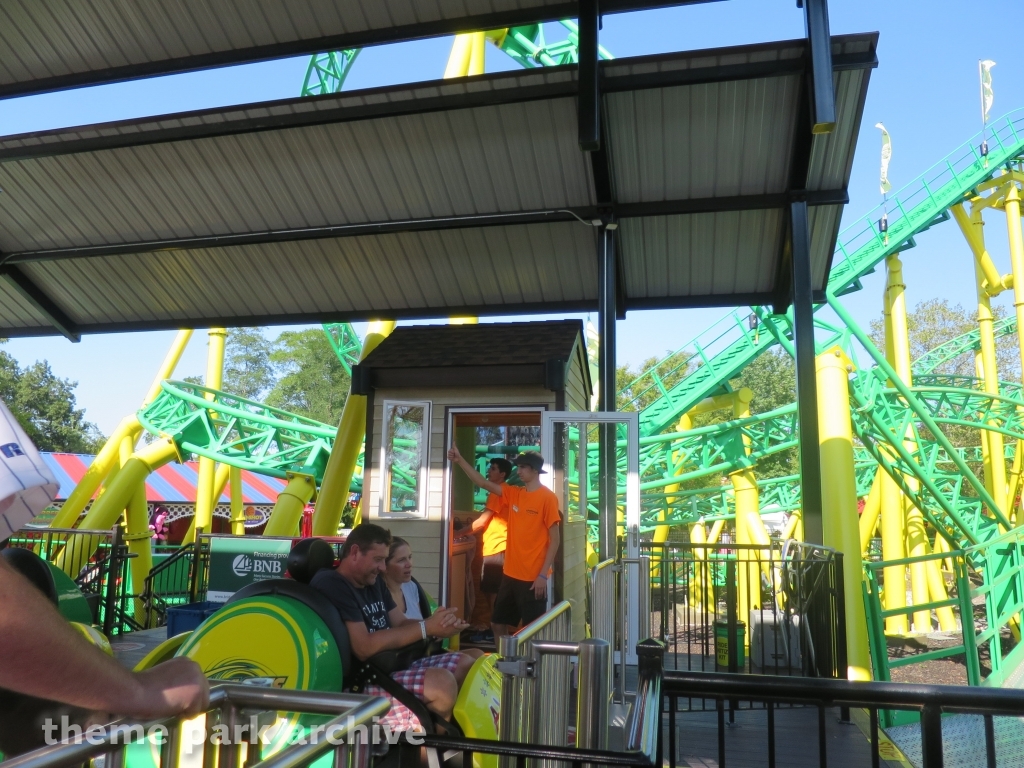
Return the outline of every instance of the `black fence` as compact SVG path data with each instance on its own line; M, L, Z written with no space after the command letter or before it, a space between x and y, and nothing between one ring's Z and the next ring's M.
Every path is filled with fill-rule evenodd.
M23 529L6 541L6 546L29 549L43 559L54 563L70 576L82 592L92 612L93 622L109 637L142 628L143 624L136 596L132 591L129 564L132 555L122 537L123 532L119 525L109 530L85 531L78 529L47 528L43 529Z
M767 710L763 726L755 735L750 721L744 724L747 738L756 740L769 768L776 767L776 737L773 713L780 705L817 708L817 743L811 730L805 733L807 741L803 749L817 751L819 766L852 764L848 754L830 754L827 733L828 714L836 709L862 708L866 709L870 766L877 768L881 765L879 715L881 710L901 710L916 713L920 716L920 759L916 763L922 768L942 768L947 763L953 768L963 760L944 760L943 716L953 714L978 715L982 722L973 757L983 759L987 768L996 768L1001 759L1006 765L1020 756L1013 744L1006 754L997 754L994 717L1024 717L1024 690L870 682L678 671L665 671L662 682L663 706L667 706L668 743L664 753L670 768L676 768L677 712L679 699L701 699L713 701L718 712L718 754L707 758L716 761L718 768L726 768L731 761L727 748L725 711L730 700L744 700L758 703Z
M644 542L641 546L650 559L652 623L650 633L665 640L667 647L666 668L835 678L846 676L845 621L841 554L823 546L774 540L768 545L721 543L712 544Z

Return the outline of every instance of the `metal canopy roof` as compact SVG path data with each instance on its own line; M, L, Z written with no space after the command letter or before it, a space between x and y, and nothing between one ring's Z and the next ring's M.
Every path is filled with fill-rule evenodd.
M787 293L785 205L796 196L811 206L812 265L815 288L824 288L846 191L877 35L833 37L837 126L829 135L807 131L806 40L610 61L601 66L604 150L585 154L577 148L576 67L542 69L228 108L1 138L0 153L0 325L2 336L357 319L580 310L597 305L596 217L617 217L623 308L773 303Z
M1 0L0 11L0 97L214 67L245 62L365 46L372 44L576 17L580 10L577 0L285 0L13 0ZM709 0L602 0L601 12L605 14Z

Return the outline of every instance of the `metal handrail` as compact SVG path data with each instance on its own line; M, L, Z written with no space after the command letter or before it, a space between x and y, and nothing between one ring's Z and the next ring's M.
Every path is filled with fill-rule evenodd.
M390 709L390 703L386 698L354 694L260 688L254 686L228 684L215 687L211 692L208 714L218 712L222 718L233 719L242 709L256 712L279 711L338 716L325 726L324 732L330 734L334 742L347 738L359 725L365 726L376 716L383 716ZM106 754L114 765L122 765L126 738L121 744L122 737L131 732L133 723L121 720L89 731L89 737L47 746L4 761L4 768L70 768ZM344 749L354 745L333 743L325 739L292 745L262 762L247 763L247 768L295 768L333 749ZM162 768L173 768L177 763L178 751L167 746L180 744L182 717L172 717L145 723L141 726L144 733L163 726L167 733L161 753L166 752L170 762L161 761ZM237 765L237 745L222 745L216 747L220 752L219 766ZM204 749L213 748L204 740Z

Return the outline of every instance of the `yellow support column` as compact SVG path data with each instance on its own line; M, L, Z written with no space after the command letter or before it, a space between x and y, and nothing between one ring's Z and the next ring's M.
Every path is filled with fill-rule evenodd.
M880 467L880 507L882 550L883 561L899 560L906 557L905 529L905 518L901 492L895 481ZM884 585L883 592L885 610L896 610L906 607L906 566L891 566L884 569L883 574ZM883 313L885 334L886 358L890 363L894 360L891 309L888 284L883 294ZM885 630L887 634L907 634L908 624L905 616L897 615L885 619Z
M912 386L910 345L907 324L905 290L902 273L902 264L897 253L886 259L888 277L887 288L892 336L893 366L897 374L906 385ZM929 553L923 515L919 509L911 503L909 498L901 494L905 517L908 556L921 558ZM929 589L926 565L922 561L910 565L911 590L914 605L922 605L929 602ZM915 630L919 632L931 631L931 616L928 610L914 612ZM908 477L906 481L910 484L914 481Z
M862 589L862 576L852 429L849 400L848 377L853 368L852 363L839 349L832 349L816 357L819 435L821 454L823 521L823 543L843 553L848 680L870 680L870 656Z
M324 474L313 517L313 536L337 536L342 513L347 502L352 478L365 433L367 398L362 395L350 394L345 404L332 451ZM395 321L373 321L362 344L360 359L365 359L394 329ZM365 486L364 491L368 492L369 488Z
M869 550L870 544L878 525L881 507L881 484L884 471L879 466L859 519L859 531L862 556L866 557Z
M302 513L305 506L311 498L316 489L314 479L305 475L295 475L290 478L286 487L279 495L266 526L264 536L297 536Z
M97 530L109 529L116 523L139 488L151 472L178 457L176 446L170 439L160 439L131 455L108 485L105 491L93 504L82 523L81 528ZM68 575L77 576L82 567L96 547L80 547L73 558L66 558L63 553L55 561Z
M704 611L704 600L707 595L704 584L704 568L702 564L706 559L706 550L701 547L694 547L693 552L694 557L692 577L689 584L689 603L691 610L699 612ZM699 545L707 543L707 534L703 522L698 522L690 527L690 543Z
M984 291L982 282L984 278L976 264L976 277L978 281L978 315L982 376L983 385L986 392L995 395L999 395L999 384L995 337L993 329L994 317L992 313L989 297ZM1005 504L1007 490L1007 483L1004 442L1002 433L992 430L982 430L983 437L987 438L989 462L991 470L990 491L996 502ZM1005 507L999 511L1007 512Z
M215 460L205 457L199 457L199 464L195 513L195 522L192 530L195 534L211 532L213 511L216 501L214 494L214 484L217 468ZM208 331L209 343L205 386L219 391L222 387L225 343L227 333L225 328L212 328ZM195 538L182 542L189 543Z
M116 464L122 438L127 435L133 436L133 446L141 432L141 427L135 414L131 414L123 419L99 452L56 516L51 523L53 528L72 527L97 490ZM192 334L192 330L180 330L160 367L142 404L143 408L154 400L160 391L160 382L171 376Z
M137 417L133 414L122 420L93 460L83 476L51 523L51 527L58 528L72 527L97 490L110 473L118 460L120 445L123 438L133 436L141 430Z
M1008 517L1012 522L1017 512L1016 500L1021 491L1022 465L1022 458L1024 458L1024 441L1018 440L1015 443L1013 459L1007 481L1008 488L1005 509Z
M1024 365L1024 236L1022 236L1021 219L1020 193L1015 183L1011 181L1005 196L1004 209L1006 216L1010 255L1014 292L1014 305L1017 321L1020 359ZM1024 521L1024 516L1018 516L1018 528Z
M230 493L231 517L231 526L232 534L241 536L245 534L244 523L244 502L243 498L241 468L236 467L229 467Z
M753 469L748 467L729 475L734 494L736 542L740 544L766 544L769 538L760 518L758 489ZM748 643L752 629L749 619L749 612L760 608L760 568L754 569L749 564L743 569L739 569L737 589L738 612L740 619L747 623ZM733 393L732 414L734 419L750 417L750 404L753 394L751 390L743 388ZM757 550L748 549L741 552L741 557L751 562L757 559ZM749 438L743 437L745 449L749 453Z

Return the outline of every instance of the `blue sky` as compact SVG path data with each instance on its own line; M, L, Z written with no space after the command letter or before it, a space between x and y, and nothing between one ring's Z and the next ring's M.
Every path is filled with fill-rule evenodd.
M879 136L873 125L881 119L892 135L893 153L890 177L895 190L912 180L980 130L977 59L994 59L995 117L1024 106L1024 66L1016 36L998 31L1021 20L1021 0L931 1L832 0L830 7L832 34L879 31L879 68L873 71L843 224L856 220L880 202L877 185ZM300 58L10 100L0 102L0 135L293 96L299 91L308 61ZM618 57L803 37L803 16L793 0L729 0L700 6L606 17L600 43ZM77 399L100 429L108 434L122 417L137 408L173 336L173 332L90 336L77 345L60 338L10 340L3 348L24 364L47 358L58 375L79 381ZM939 296L968 307L974 303L973 270L968 250L954 224L948 223L924 234L904 259L909 304ZM452 38L440 38L363 50L345 85L348 90L441 77ZM724 314L725 309L636 312L619 324L619 361L631 364L679 347ZM846 304L864 325L880 312L881 275L867 277L864 291L846 298ZM1004 273L1010 271L1002 214L989 214L987 236L993 257ZM175 375L202 374L205 369L205 337L197 332ZM487 71L515 67L503 53L488 46ZM996 301L1011 306L1012 297L1005 294Z

